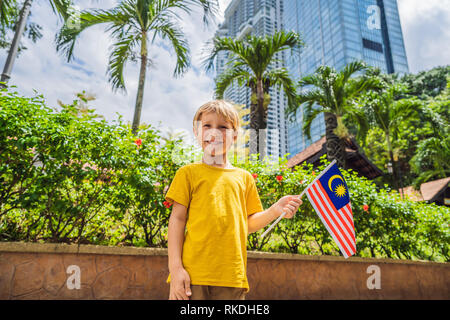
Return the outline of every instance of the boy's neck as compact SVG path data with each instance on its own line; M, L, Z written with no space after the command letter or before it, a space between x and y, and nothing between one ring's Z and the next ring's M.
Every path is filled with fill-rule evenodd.
M215 156L209 156L204 153L202 159L202 163L204 163L208 165L220 168L234 168L228 161L226 154L223 154L221 158L219 158Z

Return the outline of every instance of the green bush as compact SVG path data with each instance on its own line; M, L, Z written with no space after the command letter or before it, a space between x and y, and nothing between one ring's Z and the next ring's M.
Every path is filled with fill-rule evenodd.
M77 101L56 111L46 107L42 96L28 98L3 90L0 94L0 241L58 242L163 247L167 247L167 225L171 209L164 201L164 196L178 168L199 155L191 148L183 146L182 141L163 139L159 131L149 126L141 129L138 138L131 133L131 127L119 119L111 123L99 119L91 112L79 114ZM401 199L399 195L386 188L380 189L373 182L358 176L355 172L342 170L349 188L356 232L357 255L363 257L380 257L449 261L449 208ZM260 237L262 230L249 235L248 249L316 255L340 255L339 250L304 195L304 203L293 219L284 219L264 238ZM328 163L324 158L320 168L309 165L288 170L286 157L278 164L255 161L256 157L250 161L233 163L254 175L263 206L267 208L284 195L300 193Z
M165 245L167 241L163 235L170 210L163 205L163 190L179 167L171 161L170 155L176 141L161 142L159 132L149 127L140 131L141 144L138 146L129 126L123 124L120 118L116 123L110 124L89 113L79 116L76 100L73 105L65 105L57 112L46 107L42 97L24 98L4 90L0 98L0 236L1 240L14 240L111 244L122 243L155 246Z

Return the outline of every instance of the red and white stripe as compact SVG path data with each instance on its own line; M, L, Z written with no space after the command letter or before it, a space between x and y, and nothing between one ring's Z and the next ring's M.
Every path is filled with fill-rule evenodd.
M330 234L340 249L345 258L354 255L356 251L355 231L351 206L349 203L337 211L335 207L330 200L319 179L317 179L306 191L309 200Z

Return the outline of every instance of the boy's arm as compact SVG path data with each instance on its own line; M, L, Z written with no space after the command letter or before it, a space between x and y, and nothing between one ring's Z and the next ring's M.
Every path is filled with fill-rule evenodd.
M171 215L170 215L168 227L168 265L171 276L170 299L188 299L188 297L191 293L190 288L190 278L182 263L182 251L184 240L185 227L187 218L187 208L183 205L175 201L174 201Z
M184 239L184 235L186 222L187 210L184 206L175 201L174 201L171 215L170 216L168 226L168 249L169 273L173 269L178 267L182 267L182 260L181 258Z
M285 218L292 218L298 209L302 202L297 196L288 195L281 198L268 209L261 212L255 213L249 216L247 220L248 222L248 232L249 234L257 231L263 228L275 219L279 217L285 210L286 212Z

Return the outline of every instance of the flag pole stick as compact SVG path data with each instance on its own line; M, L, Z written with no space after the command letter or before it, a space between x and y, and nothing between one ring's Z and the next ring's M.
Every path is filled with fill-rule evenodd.
M332 166L336 163L336 159L334 159L315 179L305 188L299 196L300 201L301 199L304 194L311 186L315 181L322 177L323 174ZM272 224L269 228L262 233L261 238L265 238L264 237L269 231L273 229L278 222L286 215L286 211L284 211Z

